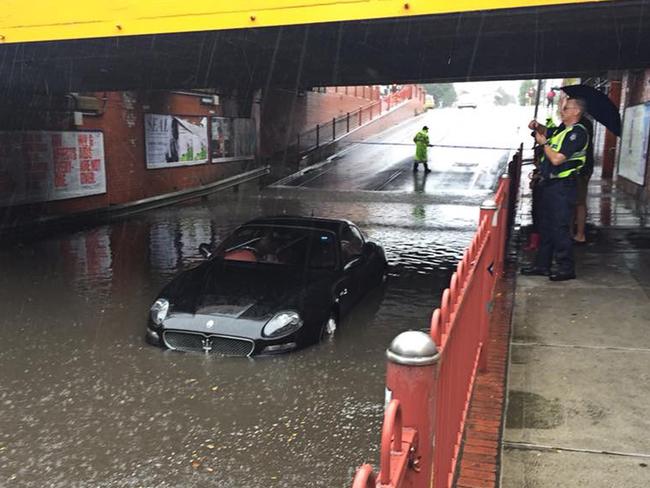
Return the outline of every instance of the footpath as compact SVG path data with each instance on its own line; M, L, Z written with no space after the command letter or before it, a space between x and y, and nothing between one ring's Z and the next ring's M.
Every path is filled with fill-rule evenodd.
M510 343L505 419L501 439L501 464L497 479L503 488L610 487L641 488L650 486L650 324L650 213L610 183L595 179L590 183L588 205L588 244L576 248L577 280L555 283L544 277L525 277L517 274ZM519 223L526 226L530 213L530 194L525 191L519 202ZM519 250L519 268L533 258Z

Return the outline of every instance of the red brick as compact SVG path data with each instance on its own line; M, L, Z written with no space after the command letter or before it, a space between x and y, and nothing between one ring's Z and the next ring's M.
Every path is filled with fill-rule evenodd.
M489 455L490 456L496 457L498 453L498 449L495 447L490 447L470 445L465 444L463 448L463 454L469 453Z
M497 482L496 477L500 460L500 437L504 403L509 334L509 315L511 311L503 308L512 304L509 300L499 299L496 303L495 313L490 326L491 339L488 348L488 371L478 373L467 419L464 441L460 462L458 479L455 486L459 488L494 488ZM499 288L505 290L502 282Z
M494 481L486 480L482 480L470 478L460 477L457 482L457 487L468 488L492 488L496 485Z
M495 482L496 480L496 473L493 471L486 471L470 469L465 469L463 472L463 477L472 479Z
M467 440L466 439L465 446L476 446L476 447L480 446L485 447L495 447L499 444L496 440L492 440L476 438L472 438Z
M463 472L462 470L477 470L483 472L489 472L496 473L496 467L497 467L495 463L488 463L490 464L468 461L470 460L462 460L461 465L461 472Z

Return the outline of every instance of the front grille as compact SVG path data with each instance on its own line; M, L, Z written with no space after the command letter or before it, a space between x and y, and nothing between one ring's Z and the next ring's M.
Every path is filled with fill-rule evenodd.
M166 346L171 349L187 352L201 352L223 356L247 356L251 354L255 344L249 340L225 337L214 335L206 335L198 333L194 333L175 331L165 331L163 337Z

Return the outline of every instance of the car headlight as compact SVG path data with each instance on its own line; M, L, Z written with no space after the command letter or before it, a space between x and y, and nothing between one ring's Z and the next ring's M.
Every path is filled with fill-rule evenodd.
M300 328L304 323L297 312L288 311L276 314L264 327L262 331L262 336L269 338L274 338L290 334Z
M157 325L161 325L167 316L169 309L169 303L167 299L162 298L157 300L152 306L150 310L150 315L153 322Z

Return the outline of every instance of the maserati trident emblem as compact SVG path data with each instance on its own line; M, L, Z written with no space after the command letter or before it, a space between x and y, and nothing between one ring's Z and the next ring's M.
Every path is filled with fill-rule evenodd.
M207 328L211 328L213 327L215 322L213 321L215 320L209 320L206 322L206 326Z
M207 337L208 338L202 339L201 344L202 342L202 348L205 353L209 353L212 349L212 342L211 338Z

